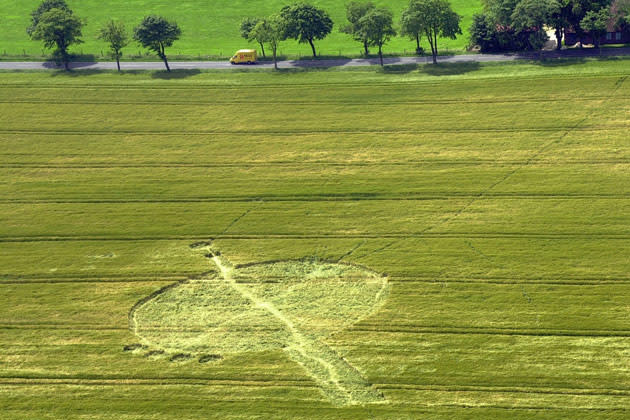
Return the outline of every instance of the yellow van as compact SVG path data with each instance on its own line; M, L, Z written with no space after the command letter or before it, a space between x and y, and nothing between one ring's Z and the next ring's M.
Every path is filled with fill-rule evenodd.
M257 55L256 50L246 49L241 49L243 50L238 50L230 60L230 64L255 64L257 61Z

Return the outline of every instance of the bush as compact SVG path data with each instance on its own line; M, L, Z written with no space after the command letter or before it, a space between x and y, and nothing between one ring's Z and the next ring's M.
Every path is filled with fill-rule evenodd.
M473 17L473 22L470 28L470 47L478 46L483 53L491 52L520 51L530 50L534 49L530 41L531 31L522 31L518 32L510 27L495 24L493 20L489 15L483 14L475 14Z
M496 26L488 16L483 14L475 14L473 17L473 21L470 30L470 37L471 47L478 46L481 52L494 52L499 51L498 33Z

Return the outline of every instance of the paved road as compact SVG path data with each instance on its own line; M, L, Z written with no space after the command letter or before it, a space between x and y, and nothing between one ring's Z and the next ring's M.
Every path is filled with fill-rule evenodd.
M353 67L360 66L374 66L379 64L379 59L341 59L280 61L278 64L280 68ZM442 63L483 62L495 62L537 58L538 54L476 54L470 55L439 56L438 62ZM246 66L233 66L227 62L207 61L175 61L169 63L172 69L241 69ZM61 68L50 62L0 62L0 70L48 70ZM551 59L574 57L596 57L601 55L595 49L573 49L559 52L545 52L545 57ZM76 70L116 70L116 64L112 62L72 62L70 68ZM165 65L161 62L122 62L121 66L123 70L163 70ZM386 65L422 64L431 62L431 57L399 57L384 59ZM602 49L601 56L623 56L630 55L630 48ZM267 61L250 67L261 68L272 68L273 64Z

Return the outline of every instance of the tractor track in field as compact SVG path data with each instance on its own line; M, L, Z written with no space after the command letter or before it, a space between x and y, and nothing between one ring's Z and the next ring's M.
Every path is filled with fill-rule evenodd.
M455 135L460 133L464 134L477 133L543 133L571 131L598 131L614 129L623 130L630 128L630 124L624 123L601 125L583 125L579 127L572 126L522 127L481 127L473 128L459 127L400 129L391 129L387 128L368 130L362 128L352 129L322 129L316 130L312 129L284 130L232 130L206 130L202 131L182 130L165 131L161 130L126 130L122 129L100 130L92 130L58 129L52 130L0 129L0 135L18 135L22 134L35 135L78 135L83 136L102 135L110 137L114 135L127 135L150 136L160 135L175 136L187 136L236 135L259 136L278 135L293 137L300 135L339 134L373 134L377 135L398 134L424 135L431 134L448 134Z
M587 113L584 117L577 121L574 126L568 128L557 138L552 138L548 143L544 144L529 157L523 164L516 167L505 175L492 184L457 211L440 222L425 229L424 232L428 232L437 229L448 224L465 212L482 197L489 193L497 187L511 178L519 172L533 164L535 164L538 158L550 149L563 141L572 133L580 128L586 122L595 117L592 113ZM609 102L612 98L616 98L616 94L629 77L625 75L619 77L612 90L611 94L605 97L605 102Z
M308 162L253 162L231 163L188 163L184 162L144 163L109 163L97 162L93 164L75 164L71 163L61 164L51 163L53 164L28 162L18 163L0 163L0 168L5 169L63 169L67 170L114 169L136 169L153 168L176 169L188 168L195 169L227 168L232 169L267 168L302 168L306 166L318 167L351 168L398 167L419 168L429 166L495 166L522 165L526 161L518 160L502 160L481 159L477 160L418 160L406 162L351 162L347 163L339 162L314 161ZM597 165L630 164L630 159L620 158L622 159L574 159L542 160L536 161L536 165L544 166L569 165ZM65 157L72 158L79 157L75 155L56 155L55 158ZM1 154L0 156L12 156L7 154ZM15 154L13 156L22 156Z
M389 281L393 284L424 284L439 285L445 283L452 283L472 285L515 285L568 286L587 287L609 285L625 285L630 284L630 277L534 277L530 278L513 276L505 277L496 276L482 277L472 277L468 276L456 277L447 277L439 274L431 275L421 273L417 275L402 275L390 274ZM0 285L41 285L88 284L119 283L123 284L144 283L158 284L163 283L167 284L187 279L188 275L157 275L153 276L145 275L82 277L75 274L67 276L25 275L0 275Z
M342 82L328 82L324 81L314 82L284 83L250 83L224 84L197 82L189 83L181 80L174 84L166 81L162 84L158 85L127 84L90 82L91 83L64 83L62 87L41 82L25 83L20 82L14 83L4 81L0 82L0 89L11 89L15 88L41 90L41 89L54 90L69 88L91 90L99 89L120 91L118 90L159 91L169 90L180 91L193 90L197 92L201 89L208 90L222 90L230 89L240 91L247 88L252 88L264 90L300 90L309 89L318 90L324 87L335 87L349 89L365 90L365 82L346 81ZM415 87L442 86L446 83L450 85L493 82L506 81L505 77L489 75L480 79L474 78L431 80L376 81L370 81L370 87ZM570 75L541 73L532 75L510 75L510 80L516 80L522 82L554 79L552 80L575 82L575 75ZM603 74L586 74L580 77L584 79L617 79L628 75L624 72L610 72Z
M452 326L439 326L412 324L397 324L389 322L385 324L371 324L361 322L347 328L348 332L379 334L453 335L504 336L594 338L630 338L630 330L552 329L539 329L507 327ZM65 323L36 323L20 322L12 323L0 322L0 330L89 331L129 331L129 326L106 326L95 324ZM295 345L299 345L301 349L296 349L289 346L286 350L295 356L294 351L299 351L298 361L303 367L304 357L310 362L314 361L324 366L331 378L338 378L337 367L315 354L310 354L303 350L305 345L312 349L312 345L306 343L311 341L298 332ZM143 328L143 330L159 332L202 332L210 325L204 325L197 326L170 328L156 326L151 328ZM347 392L338 380L311 375L321 384L328 386L332 384L342 392ZM13 345L22 348L59 347L58 344L39 344ZM252 325L248 327L240 327L244 331L260 331L263 325ZM365 344L349 344L342 341L341 347L353 347L364 348ZM389 346L385 340L382 344L371 344L375 346ZM263 302L259 306L266 310L268 306ZM284 316L279 310L273 317ZM107 344L95 347L107 348ZM317 347L326 346L318 342ZM349 364L348 369L355 370ZM292 333L297 330L293 327Z
M70 199L66 200L52 199L22 200L0 199L0 205L34 205L97 204L170 204L211 203L256 203L261 202L272 203L276 202L281 203L304 203L337 202L342 203L346 202L379 201L386 202L447 201L455 199L472 199L475 194L454 194L452 195L441 195L417 197L410 196L406 197L340 197L334 196L328 197L324 196L310 197L236 197L161 199L138 199L134 200L124 199ZM550 194L496 194L492 195L488 194L478 198L480 200L591 200L625 200L630 199L630 194L580 194L572 195ZM226 234L226 231L219 234Z
M570 100L581 102L599 102L603 99L599 97L580 96L582 97L569 96L563 97L558 96L550 98L546 97L484 99L470 100L462 99L461 101L451 100L438 100L378 101L372 100L359 103L355 100L332 100L324 101L320 100L304 101L274 101L274 105L297 106L359 106L363 107L402 106L464 105L513 104L565 103ZM0 104L60 105L137 105L160 106L219 106L226 105L243 107L243 101L228 100L204 101L154 101L94 100L4 100L0 99ZM261 106L268 106L268 101L259 101L247 100L246 105ZM619 96L618 99L630 99L630 96Z
M178 240L195 241L210 237L219 240L275 240L279 239L296 240L325 239L413 239L417 238L434 239L529 239L552 240L574 240L578 239L619 240L630 241L630 233L563 233L519 232L479 233L461 232L436 233L422 232L380 233L306 234L301 233L289 234L234 234L202 233L195 235L149 236L132 237L82 236L58 236L0 237L0 243L60 242L103 241L121 242L148 241L173 241Z
M0 378L0 384L7 386L32 386L36 385L45 386L67 385L84 386L224 386L259 387L315 388L319 385L307 380L295 379L291 380L254 378L250 379L234 378L222 378L212 379L192 377L144 378L135 377L121 378L104 377L100 378L64 377L16 377L6 376ZM374 383L379 389L388 390L401 390L424 391L452 393L471 392L518 394L532 394L578 396L630 396L630 389L602 388L582 388L522 386L453 385L410 383L394 383L384 381ZM610 409L628 411L630 408L619 408ZM592 410L601 410L596 408Z

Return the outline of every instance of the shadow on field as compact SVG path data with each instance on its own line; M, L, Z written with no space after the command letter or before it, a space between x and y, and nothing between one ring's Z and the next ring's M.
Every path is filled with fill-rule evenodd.
M79 68L83 66L74 66L68 71L66 71L61 67L51 65L46 67L51 69L55 69L57 70L50 73L50 77L82 77L98 75L103 74L103 70L93 70L89 69L83 70Z
M481 64L478 62L445 63L439 63L437 64L428 64L420 67L419 69L421 73L423 73L434 76L443 76L460 75L472 72L477 71L481 68Z
M543 60L534 60L534 63L544 67L552 68L557 67L562 67L585 63L587 59L576 57L572 57L568 58L555 58L551 59L547 58Z
M419 69L423 66L415 63L413 64L389 64L383 67L382 68L382 72L386 74L405 74L410 73Z
M153 79L172 80L183 79L190 77L195 76L202 72L198 69L175 69L168 73L166 70L159 71L155 71L150 74Z

